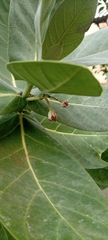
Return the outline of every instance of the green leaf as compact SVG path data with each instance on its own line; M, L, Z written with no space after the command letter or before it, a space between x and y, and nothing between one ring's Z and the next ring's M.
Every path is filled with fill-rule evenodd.
M108 221L107 200L93 181L82 167L73 156L69 156L62 151L63 149L60 144L59 144L46 133L42 130L41 126L34 124L29 124L25 122L23 127L22 116L20 116L21 120L21 136L20 134L19 128L15 130L14 134L11 134L0 142L0 146L3 147L5 151L1 151L1 156L0 167L2 175L1 188L1 221L15 237L16 239L31 240L57 240L70 239L78 240L82 239L86 240L90 238L94 240L101 239L106 240L108 235ZM22 136L22 143L21 141L21 137Z
M83 65L91 66L92 65L104 64L108 64L108 28L104 28L96 32L85 37L81 44L79 45L77 49L75 49L72 53L62 60L62 61L67 62L65 61L72 63Z
M35 15L38 5L39 0L28 0L24 1L20 0L12 0L10 6L9 25L9 33L10 31L9 38L9 61L26 60L34 60L35 58L35 40L36 42L35 36L36 38L35 34L34 19Z
M7 230L1 223L0 225L0 240L15 240L15 239Z
M20 96L16 96L15 94L11 94L12 93L8 94L4 94L2 95L1 93L0 98L1 99L0 106L0 115L4 115L5 114L19 111L23 109L27 104L27 103L26 99L25 99Z
M15 62L7 64L7 67L9 71L13 74L16 80L21 79L21 80L25 80L30 83L34 85L40 89L40 91L54 92L57 93L73 94L91 96L98 96L102 93L102 89L98 81L97 81L89 70L83 67L66 63L45 61L46 62L41 61L43 62Z
M39 114L44 116L48 116L48 113L49 109L47 104L45 100L40 101L36 100L37 101L28 101L28 106L30 110L35 112Z
M45 37L46 31L48 27L49 22L51 13L55 4L56 0L51 0L53 1L49 0L43 0L45 1L41 1L41 19L40 24L41 30L41 34L42 44L43 42Z
M61 94L56 94L50 95L50 98L48 98L49 101L52 109L56 112L58 117L57 120L60 123L67 125L67 126L88 131L103 132L104 132L108 131L108 125L107 121L108 115L108 89L107 87L103 87L103 92L101 96L99 97L93 97L77 96L73 96ZM28 104L31 110L39 114L44 116L48 116L48 105L45 100L40 100L42 101L32 101L28 102ZM67 108L63 108L60 102L54 100L53 97L54 97L62 102L65 100L67 100L69 104ZM71 128L67 128L67 132L71 132Z
M56 0L54 7L52 10L51 17L52 17L54 13L55 13L57 9L64 0ZM51 19L51 18L50 17L50 19Z
M42 44L44 40L47 29L48 26L51 13L52 10L56 0L51 0L53 1L47 0L43 0L45 1L39 1L38 8L36 12L34 24L35 24L35 32L37 40L36 43L36 56L37 54L36 58L37 60L41 60L42 56Z
M8 48L8 19L10 3L10 0L5 0L7 1L1 0L0 1L0 78L7 82L11 84L12 78L11 79L11 74L7 71L6 66L5 66L8 61L8 56L7 52Z
M73 0L74 1L68 0L64 0L59 6L56 10L50 21L49 25L43 45L43 59L49 59L56 60L61 59L73 51L81 42L84 36L85 31L87 30L91 23L95 14L96 7L97 5L97 1L95 0L89 1L83 0L85 1Z
M8 84L1 80L0 81L0 115L1 115L9 113L18 111L23 109L27 104L27 103L26 99L22 98L19 93L18 95L15 90L18 90L12 87Z
M14 130L19 124L19 118L18 114L14 113L10 114L8 114L0 116L0 139L6 136Z

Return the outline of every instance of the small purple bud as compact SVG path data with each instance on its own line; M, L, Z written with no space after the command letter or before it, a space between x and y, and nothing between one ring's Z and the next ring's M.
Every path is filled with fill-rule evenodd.
M66 100L64 100L61 104L62 107L67 108L68 106L68 101Z
M56 121L57 120L57 116L56 112L52 109L48 112L48 120L51 121Z

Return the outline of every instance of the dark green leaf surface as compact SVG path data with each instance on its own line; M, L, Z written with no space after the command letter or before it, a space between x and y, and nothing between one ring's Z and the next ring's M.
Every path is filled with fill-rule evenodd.
M108 162L108 147L102 154L102 158L104 161Z
M35 58L35 34L34 19L38 4L39 0L28 0L24 1L20 0L14 0L16 1L11 1L10 9L9 26L10 35L9 36L9 61L26 60L34 60Z
M7 228L3 228L5 227L1 224L0 225L0 240L15 240L15 238L5 229Z
M0 139L6 136L14 130L19 124L19 118L18 114L14 113L10 114L8 114L0 116Z
M41 11L41 19L40 23L41 33L42 43L43 43L45 36L48 26L51 13L56 2L56 0L51 0L53 1L49 0L43 0L45 1L41 1L42 6Z
M78 47L78 48L73 51L72 53L62 60L62 61L67 62L65 61L72 63L83 65L91 66L92 65L104 64L108 64L108 29L107 27L102 29L101 30L89 35L90 36L86 36L82 42Z
M99 97L93 97L77 96L73 96L61 94L55 94L51 95L51 96L56 98L61 101L68 100L69 105L67 108L63 108L60 103L50 98L48 99L50 103L52 110L53 108L56 112L58 117L57 121L68 126L88 131L93 131L104 132L108 131L108 120L107 122L108 116L108 88L104 86L102 95ZM31 109L32 110L37 113L44 116L48 116L48 110L49 112L48 106L45 100L41 100L43 101L30 101L28 104ZM71 132L71 128L67 128L67 132Z
M7 48L8 50L8 17L10 4L10 0L5 0L7 1L1 0L0 1L0 78L7 82L11 84L12 78L11 79L11 74L7 71L6 66L5 66L8 61Z
M98 185L101 189L104 189L108 187L108 167L100 169L89 169L87 170L88 172ZM108 163L108 148L102 153L101 158Z
M88 1L84 0L79 2L79 0L72 0L74 1L68 0L64 0L57 9L52 18L49 25L43 45L43 59L49 59L56 60L61 59L73 51L81 42L84 36L84 32L87 31L87 30L91 23L95 14L96 6L97 6L97 2L96 0Z
M49 112L48 106L45 100L41 101L32 101L28 102L28 105L30 110L35 112L39 114L44 116L48 116L48 110Z
M8 239L4 228L0 223L0 240L7 240Z
M22 98L19 96L17 96L13 94L5 94L4 96L0 95L0 115L2 115L10 113L19 111L23 109L27 104L26 100Z
M83 67L66 63L45 61L46 62L15 62L7 64L7 67L9 71L13 74L16 80L25 80L39 88L41 91L45 91L59 93L72 94L94 96L98 96L102 93L102 89L98 81L97 81L89 70Z
M108 187L108 167L100 169L87 169L87 171L97 184L102 190Z
M86 172L76 160L73 156L71 157L62 152L62 147L58 143L44 132L42 131L41 127L36 129L35 124L33 125L26 123L24 129L21 119L22 144L21 141L20 132L19 128L12 134L4 140L0 141L1 153L0 167L2 175L1 188L1 219L3 223L16 238L22 240L42 240L40 239L49 240L61 240L65 239L84 240L90 239L97 240L106 240L108 235L108 221L107 223L108 216L107 201L105 197Z
M22 109L26 106L27 102L26 100L16 93L15 88L10 86L10 85L1 80L0 81L0 115L6 114L9 113L18 111Z

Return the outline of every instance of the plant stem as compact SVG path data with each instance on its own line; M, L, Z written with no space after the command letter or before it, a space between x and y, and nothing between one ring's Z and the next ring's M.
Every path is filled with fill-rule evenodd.
M42 100L44 99L43 95L40 95L38 96L29 97L25 100L29 101Z
M53 110L52 109L50 105L50 103L47 98L48 97L44 97L45 101L46 100L49 110Z
M33 86L32 84L28 83L27 84L23 92L22 97L26 97L24 98L28 97Z

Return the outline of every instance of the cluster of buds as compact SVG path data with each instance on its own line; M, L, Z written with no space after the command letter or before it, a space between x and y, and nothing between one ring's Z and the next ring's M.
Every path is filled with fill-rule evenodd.
M60 103L63 108L67 108L68 106L68 101L67 100L61 101L58 99L54 97L47 94L41 94L43 95L40 94L39 96L29 95L31 96L26 99L29 101L40 100L44 100L42 99L46 100L49 110L48 115L48 120L52 122L53 121L57 121L57 115L55 111L51 108L49 100L48 101L49 98L54 100Z
M46 95L45 93L44 98L46 101L48 105L49 110L48 115L48 120L52 122L52 121L56 121L57 120L57 116L56 112L52 109L48 100L48 98L51 98L61 103L61 105L63 108L67 108L68 106L68 101L67 100L61 101L54 97L47 94Z

